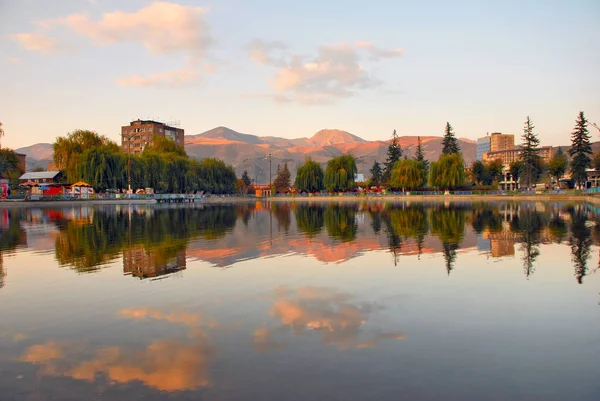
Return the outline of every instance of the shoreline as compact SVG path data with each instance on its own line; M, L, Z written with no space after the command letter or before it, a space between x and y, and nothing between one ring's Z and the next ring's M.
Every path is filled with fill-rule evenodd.
M232 197L219 197L215 196L201 199L196 202L184 204L190 206L205 204L237 203L273 202L284 203L326 203L369 202L420 203L429 202L496 202L500 201L513 202L528 202L532 201L541 202L585 202L600 206L600 195L581 194L577 195L570 194L540 194L538 195L421 195L399 196L325 196L303 197L274 197L270 198ZM0 209L40 207L75 206L122 205L158 205L155 199L112 199L108 200L92 199L90 200L61 200L39 201L10 200L0 201Z

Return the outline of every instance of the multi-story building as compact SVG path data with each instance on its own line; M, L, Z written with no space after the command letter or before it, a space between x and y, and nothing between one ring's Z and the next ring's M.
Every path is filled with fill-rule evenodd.
M485 158L485 154L489 152L493 152L511 149L514 148L514 134L504 134L495 132L490 135L477 139L477 147L476 160L483 161Z
M515 147L514 142L514 135L512 134L492 133L490 137L490 152L493 152L511 149Z
M478 138L477 141L476 156L476 160L481 161L483 161L484 155L491 150L491 140L489 136L485 136L487 137Z
M506 167L508 167L514 162L518 160L520 155L522 151L521 147L513 147L513 148L504 150L492 151L489 152L484 155L484 161L488 162L496 160L501 160L503 165ZM552 146L543 146L537 149L537 153L542 159L547 164L551 159L553 154L553 150Z
M151 146L153 138L157 136L165 137L171 139L176 142L179 146L184 147L184 129L172 127L163 123L151 120L138 120L130 122L130 125L122 127L121 138L121 142L122 150L127 153L137 154L141 154L145 148Z

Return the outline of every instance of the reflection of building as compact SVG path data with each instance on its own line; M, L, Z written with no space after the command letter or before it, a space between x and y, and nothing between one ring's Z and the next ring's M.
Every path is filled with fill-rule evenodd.
M152 146L152 141L154 137L159 136L168 138L176 142L180 147L184 148L184 130L180 128L174 128L163 123L150 120L139 120L131 122L129 126L123 126L121 135L122 139L121 143L122 149L126 153L141 154L144 148L148 146Z
M484 235L490 240L491 246L491 256L497 258L507 256L511 256L515 255L515 243L514 234L510 230L505 228L502 232L486 232Z
M154 250L147 250L144 246L138 245L131 248L123 250L123 269L125 275L131 275L140 279L157 277L177 272L186 268L186 254L185 250L177 252L174 256L165 258L161 253Z

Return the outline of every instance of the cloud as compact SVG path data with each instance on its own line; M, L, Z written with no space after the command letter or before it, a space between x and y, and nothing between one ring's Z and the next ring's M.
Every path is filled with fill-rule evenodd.
M10 63L15 64L20 63L22 60L20 58L14 57L7 57L5 60Z
M250 59L259 64L275 67L279 69L269 83L276 92L266 95L276 101L281 102L293 101L304 104L313 104L330 103L338 99L350 97L359 91L378 86L381 82L370 74L363 64L365 60L374 62L400 56L403 52L399 49L389 50L380 48L369 42L360 41L353 44L325 45L319 48L316 55L311 57L288 53L285 45L279 42L267 42L257 39L247 46Z
M111 45L126 42L138 42L151 51L159 53L182 52L192 52L196 54L202 54L206 48L212 41L208 27L204 20L206 9L202 7L188 6L165 2L155 2L135 12L117 11L103 14L99 20L94 21L86 14L72 14L66 17L43 21L42 24L49 26L58 25L66 27L82 36L89 38L99 45Z
M276 292L276 300L270 310L270 315L279 321L281 325L272 329L260 328L255 331L253 344L256 350L261 352L272 349L282 348L285 344L276 337L276 333L284 333L290 330L295 335L301 335L311 333L318 336L323 344L329 345L341 350L372 347L384 340L391 339L404 339L403 334L395 332L378 332L372 336L367 333L364 327L371 314L381 308L375 304L365 303L359 304L349 295L325 288L317 287L302 287L293 292L281 287Z
M189 85L194 83L200 79L200 75L197 69L192 65L187 65L180 69L149 75L150 76L132 75L116 79L116 83L123 86L144 87L158 86L171 87L177 87Z
M34 33L16 33L9 36L18 42L26 49L32 51L36 51L44 53L48 53L52 51L57 49L58 45L58 41L44 36L45 35Z
M189 59L185 66L179 69L143 76L136 74L126 77L117 78L116 82L121 85L138 87L187 85L199 82L200 72L214 72L215 67L211 65L202 66L201 62L205 57L206 50L214 42L204 18L207 11L204 7L182 5L166 2L154 2L134 12L117 11L103 14L99 19L94 19L84 13L77 13L58 18L44 20L36 22L42 33L18 33L11 36L29 50L48 52L58 47L58 41L47 36L47 34L63 29L87 39L97 46L109 46L127 43L138 43L153 54L184 54Z
M259 39L254 39L245 47L249 53L249 56L252 61L259 64L278 65L283 64L285 55L287 48L282 42L276 41L272 41L270 42Z

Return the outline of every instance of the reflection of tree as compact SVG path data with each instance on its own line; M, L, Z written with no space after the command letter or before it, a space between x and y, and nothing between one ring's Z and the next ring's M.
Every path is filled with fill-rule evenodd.
M164 208L133 210L110 210L96 209L90 221L64 220L57 223L60 233L56 240L55 247L56 257L60 265L69 265L79 272L92 272L120 256L123 250L142 245L144 249L152 254L157 263L162 264L174 259L187 245L190 240L200 236L208 240L221 238L234 227L237 216L236 208L231 205L216 205L202 208Z
M502 231L502 220L498 212L497 207L493 207L489 205L473 205L473 209L471 215L471 223L474 231L479 234L486 230L486 229L493 233L497 233Z
M289 204L279 203L274 202L271 208L271 212L275 217L278 223L278 230L288 233L291 223L291 209Z
M561 243L563 239L568 233L568 227L566 223L559 215L555 215L549 222L548 227L551 237L552 241L557 243Z
M322 231L324 223L324 210L321 206L307 205L299 205L295 212L295 214L298 230L304 233L307 237L311 238L317 235Z
M393 253L395 265L397 264L398 252L402 246L403 240L412 239L416 241L420 251L426 234L429 228L426 215L422 206L415 206L411 207L403 206L385 210L382 214L381 217L385 225L388 238L389 249Z
M372 223L372 227L374 234L378 235L381 231L382 224L381 215L380 211L369 209L369 214L371 217Z
M569 241L571 247L572 259L574 264L575 276L579 284L582 284L583 278L587 273L587 262L590 257L590 249L592 242L591 235L591 231L586 225L587 219L587 215L580 206L570 210L571 220L572 220L571 231L571 235Z
M539 247L541 240L541 231L547 224L545 216L538 212L531 206L527 204L523 204L520 208L519 213L514 216L510 223L511 230L517 234L522 245L523 255L523 266L524 272L527 278L534 273L535 269L534 265L535 261L540 254Z
M22 211L17 211L5 210L0 212L4 213L4 215L0 217L3 221L0 227L0 288L4 288L4 282L7 273L4 267L3 255L3 251L12 250L18 246L25 243L26 239L25 233L21 227L20 223L23 213ZM8 225L4 225L7 221Z
M324 211L324 217L325 225L329 235L334 238L345 242L354 240L356 236L358 227L356 221L356 212L355 205L331 205Z
M444 257L448 274L453 269L453 265L456 260L456 252L460 244L464 237L466 218L464 210L456 207L447 208L439 206L432 209L430 214L431 232L439 238L442 243Z

